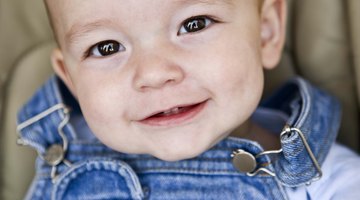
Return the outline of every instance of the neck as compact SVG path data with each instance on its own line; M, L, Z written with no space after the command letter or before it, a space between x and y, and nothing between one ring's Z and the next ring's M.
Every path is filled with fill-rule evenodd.
M264 149L265 150L275 150L280 149L281 145L280 142L279 135L275 133L272 133L256 124L249 119L231 133L231 136L246 139L255 141L259 143Z

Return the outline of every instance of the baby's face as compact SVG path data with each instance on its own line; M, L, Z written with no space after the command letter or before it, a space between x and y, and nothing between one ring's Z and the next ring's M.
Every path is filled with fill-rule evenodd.
M247 120L258 104L263 88L262 42L260 30L260 16L257 2L253 0L138 0L134 1L124 0L93 0L89 1L79 0L62 0L61 3L53 3L57 10L54 14L58 38L61 46L61 51L54 51L53 62L55 69L78 100L88 124L95 134L103 143L116 150L128 153L146 153L165 160L178 160L196 156L209 148Z

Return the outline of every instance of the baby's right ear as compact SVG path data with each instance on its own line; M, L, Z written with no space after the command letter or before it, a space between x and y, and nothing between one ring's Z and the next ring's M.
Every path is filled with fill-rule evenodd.
M76 97L75 89L69 70L66 66L64 58L62 51L58 48L55 48L52 53L51 56L51 60L52 66L55 72L65 84L73 95Z

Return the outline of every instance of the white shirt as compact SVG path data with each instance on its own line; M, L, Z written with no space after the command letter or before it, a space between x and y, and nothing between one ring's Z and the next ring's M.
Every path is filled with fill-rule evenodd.
M360 200L360 157L355 153L351 151L345 147L339 144L334 144L331 149L322 167L323 175L319 181L315 182L308 186L298 187L295 189L287 188L286 192L291 200L302 200L306 199L319 200Z

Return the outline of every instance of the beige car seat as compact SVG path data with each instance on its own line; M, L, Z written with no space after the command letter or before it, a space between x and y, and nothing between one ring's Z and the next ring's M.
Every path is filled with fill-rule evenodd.
M360 66L360 0L289 0L288 37L282 60L277 69L266 73L266 87L265 94L268 94L285 80L292 76L301 75L320 87L337 96L343 105L343 117L341 129L338 140L355 150L359 150L360 136L359 130ZM0 149L0 199L7 200L22 199L30 183L34 173L34 161L36 154L32 149L16 145L17 136L16 129L16 113L20 106L30 97L37 87L43 83L52 72L49 59L51 49L55 46L42 1L10 0L0 0Z

